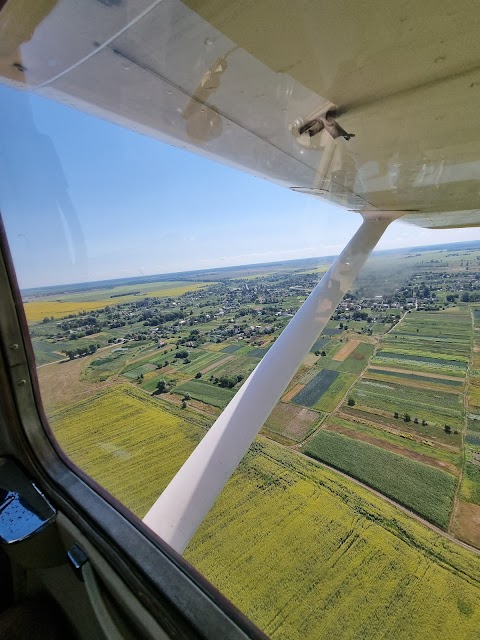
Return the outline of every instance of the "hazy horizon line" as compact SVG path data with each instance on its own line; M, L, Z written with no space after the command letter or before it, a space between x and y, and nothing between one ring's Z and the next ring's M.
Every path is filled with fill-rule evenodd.
M264 262L226 265L221 267L207 267L199 269L191 269L183 271L162 272L132 276L117 277L66 283L40 285L33 287L29 287L19 288L22 293L46 289L56 289L60 287L73 287L77 286L116 282L121 281L132 281L144 279L151 279L157 277L175 276L216 271L223 271L228 269L243 268L283 264L293 262L303 262L322 259L324 260L336 258L340 253L326 255L298 258L286 259ZM458 242L437 243L433 244L407 247L401 247L386 249L379 249L372 252L372 255L385 253L434 250L437 248L459 245L480 244L480 240L463 240Z

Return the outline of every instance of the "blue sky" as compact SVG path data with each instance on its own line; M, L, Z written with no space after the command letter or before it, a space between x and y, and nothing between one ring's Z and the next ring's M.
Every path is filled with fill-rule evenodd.
M255 177L146 137L49 100L0 85L0 204L21 288L28 287L289 259L329 255L339 252L360 224L360 217L308 196L294 193ZM480 229L433 231L420 229L397 222L392 225L379 244L379 248L392 248L480 238Z

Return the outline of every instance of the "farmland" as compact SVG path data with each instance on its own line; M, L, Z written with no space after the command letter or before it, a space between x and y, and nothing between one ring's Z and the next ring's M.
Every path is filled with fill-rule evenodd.
M272 638L290 640L305 639L394 637L399 638L474 638L480 623L480 612L476 604L480 582L480 559L415 522L388 504L331 472L260 440L250 451L186 551L186 557Z
M118 386L54 414L50 419L56 437L67 454L73 461L138 515L143 516L198 442L203 431L204 420L192 412L176 414L173 408L151 398L128 386ZM85 425L94 425L94 428L85 428Z
M301 442L306 438L309 433L316 429L323 418L323 414L300 407L297 407L280 401L274 409L264 425L263 432L273 439L278 440L280 435L280 442L285 442L285 439Z
M37 322L46 317L60 318L84 311L86 312L129 302L136 301L142 297L176 297L184 293L197 290L205 287L206 283L164 282L145 285L137 285L133 287L122 287L103 290L95 292L56 296L44 297L40 302L34 299L25 303L25 313L29 322ZM128 292L135 289L135 293Z
M329 388L339 376L338 372L325 369L315 375L315 377L298 393L294 396L293 401L295 403L310 407L315 406Z
M413 461L402 455L395 454L378 447L332 432L322 430L303 448L306 454L341 470L378 490L439 526L444 527L448 525L456 483L454 477L447 473Z
M382 637L476 637L480 622L473 606L480 587L480 560L412 519L416 513L458 538L480 549L480 303L462 299L466 290L476 297L476 272L455 256L433 251L390 258L373 256L352 293L347 295L303 361L257 439L186 552L188 558L273 638ZM111 286L108 307L31 325L38 365L44 401L60 443L80 466L139 515L143 514L283 330L316 281L316 270L285 264L277 270L251 267L195 275L196 281L178 280ZM90 291L66 292L35 297L28 304L98 303L107 299L101 288ZM333 471L337 468L411 511L412 517ZM128 484L126 477L138 468L146 481ZM86 356L82 350L92 345L100 351ZM152 296L161 288L169 294Z
M234 392L229 389L217 387L206 381L200 380L192 380L175 388L174 392L182 395L188 393L192 398L220 408L224 408L234 396Z
M447 637L473 638L480 622L480 614L476 605L480 590L480 559L408 518L392 506L333 473L261 439L251 449L186 551L186 558L270 636L281 639L371 637L390 627L398 638L412 637L412 633L427 638ZM203 429L200 420L193 415L177 412L157 399L151 399L128 386L111 390L56 414L52 421L57 438L72 459L141 517L198 441ZM94 419L95 430L84 429Z

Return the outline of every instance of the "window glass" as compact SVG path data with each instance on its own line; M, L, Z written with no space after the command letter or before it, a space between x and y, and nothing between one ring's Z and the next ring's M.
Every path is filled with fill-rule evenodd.
M118 16L101 28L76 15L91 44L66 29L63 38L72 41L62 57L43 20L37 30L53 51L34 57L36 40L25 34L20 48L0 53L0 184L0 205L17 274L34 351L43 404L55 437L71 460L142 518L267 352L358 227L361 218L335 205L349 202L340 187L333 204L284 188L313 182L320 191L328 168L315 165L318 150L277 134L280 120L285 130L296 114L312 112L318 96L282 71L267 76L267 59L260 61L206 23L192 23L191 50L182 39L194 13L184 5L165 1L142 19L147 3L126 2L122 14L104 13L121 2L99 2L99 15ZM431 231L394 223L317 340L183 555L272 638L451 637L468 638L479 625L480 562L471 548L480 548L477 522L480 517L480 413L477 400L477 326L480 316L480 251L477 231ZM332 150L328 172L350 188L371 177L383 188L393 174L383 175L373 161L358 167ZM68 2L45 5L46 14L61 24ZM244 77L250 78L251 100L242 100ZM96 40L110 44L92 56ZM124 33L119 33L136 15L139 19ZM288 175L285 157L295 160ZM151 29L160 34L154 48Z

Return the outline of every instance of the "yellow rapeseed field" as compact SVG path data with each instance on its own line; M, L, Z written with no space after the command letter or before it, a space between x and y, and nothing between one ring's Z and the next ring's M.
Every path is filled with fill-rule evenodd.
M317 464L260 438L252 447L186 551L186 557L274 640L368 639L477 640L480 636L480 558L428 529L383 500ZM72 458L141 517L162 488L166 485L203 433L200 419L195 425L193 412L172 414L168 406L129 387L117 387L55 415L53 426L58 438Z
M53 415L49 420L59 442L69 457L136 514L143 516L194 448L202 435L202 419L177 417L170 409L166 410L164 403L126 385L117 386Z
M24 303L25 312L28 322L36 322L40 321L45 317L54 317L55 319L85 311L90 311L102 308L108 305L113 306L141 299L147 297L177 297L185 293L198 290L207 286L212 283L192 283L175 287L149 291L147 295L127 295L112 298L108 297L104 299L84 302L80 301L34 301Z

